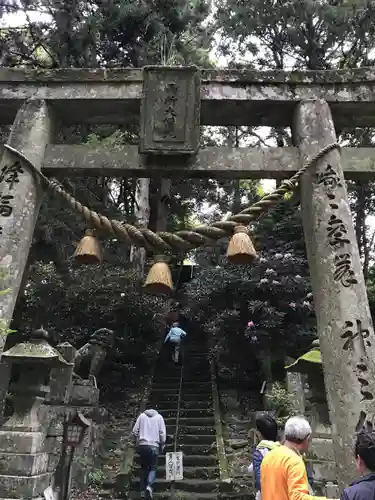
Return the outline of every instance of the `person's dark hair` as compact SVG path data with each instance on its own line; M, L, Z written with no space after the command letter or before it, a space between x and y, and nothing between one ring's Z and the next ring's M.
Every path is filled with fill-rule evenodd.
M278 427L276 422L274 418L267 414L260 416L256 418L256 427L264 439L272 441L276 441L278 436Z
M375 473L375 435L373 432L363 431L357 435L355 446L355 457L360 457L363 461L367 469Z

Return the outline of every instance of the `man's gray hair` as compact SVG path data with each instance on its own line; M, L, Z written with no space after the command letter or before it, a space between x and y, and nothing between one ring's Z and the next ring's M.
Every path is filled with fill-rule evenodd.
M311 426L305 418L301 416L296 416L288 419L285 425L285 439L292 442L301 442L305 440L312 432Z

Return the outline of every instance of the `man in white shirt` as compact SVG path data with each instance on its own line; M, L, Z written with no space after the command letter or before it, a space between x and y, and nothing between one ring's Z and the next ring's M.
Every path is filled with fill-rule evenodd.
M137 418L132 432L137 441L138 451L140 458L141 471L140 484L141 496L152 500L153 489L153 485L156 476L157 460L159 454L163 451L166 440L166 429L163 416L153 409L148 409Z

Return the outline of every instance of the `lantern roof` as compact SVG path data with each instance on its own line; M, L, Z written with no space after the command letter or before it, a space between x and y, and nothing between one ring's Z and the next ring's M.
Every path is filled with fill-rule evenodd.
M307 352L301 356L295 361L291 364L285 367L286 370L292 372L306 373L311 371L314 366L320 370L322 366L322 361L319 340L315 340L312 344L311 349Z
M3 352L2 357L13 363L20 363L28 360L30 361L54 365L69 364L57 350L48 343L48 333L42 328L32 331L28 340L19 343L15 345L8 350Z

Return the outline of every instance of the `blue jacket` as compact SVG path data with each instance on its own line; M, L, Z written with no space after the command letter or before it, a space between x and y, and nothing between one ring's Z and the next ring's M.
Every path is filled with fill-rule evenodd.
M179 343L187 334L185 331L178 327L172 327L169 332L164 342L165 343L169 340L170 342L175 343Z
M349 487L345 489L343 495L341 496L341 500L374 500L375 496L375 473L371 473L363 477L354 483Z

